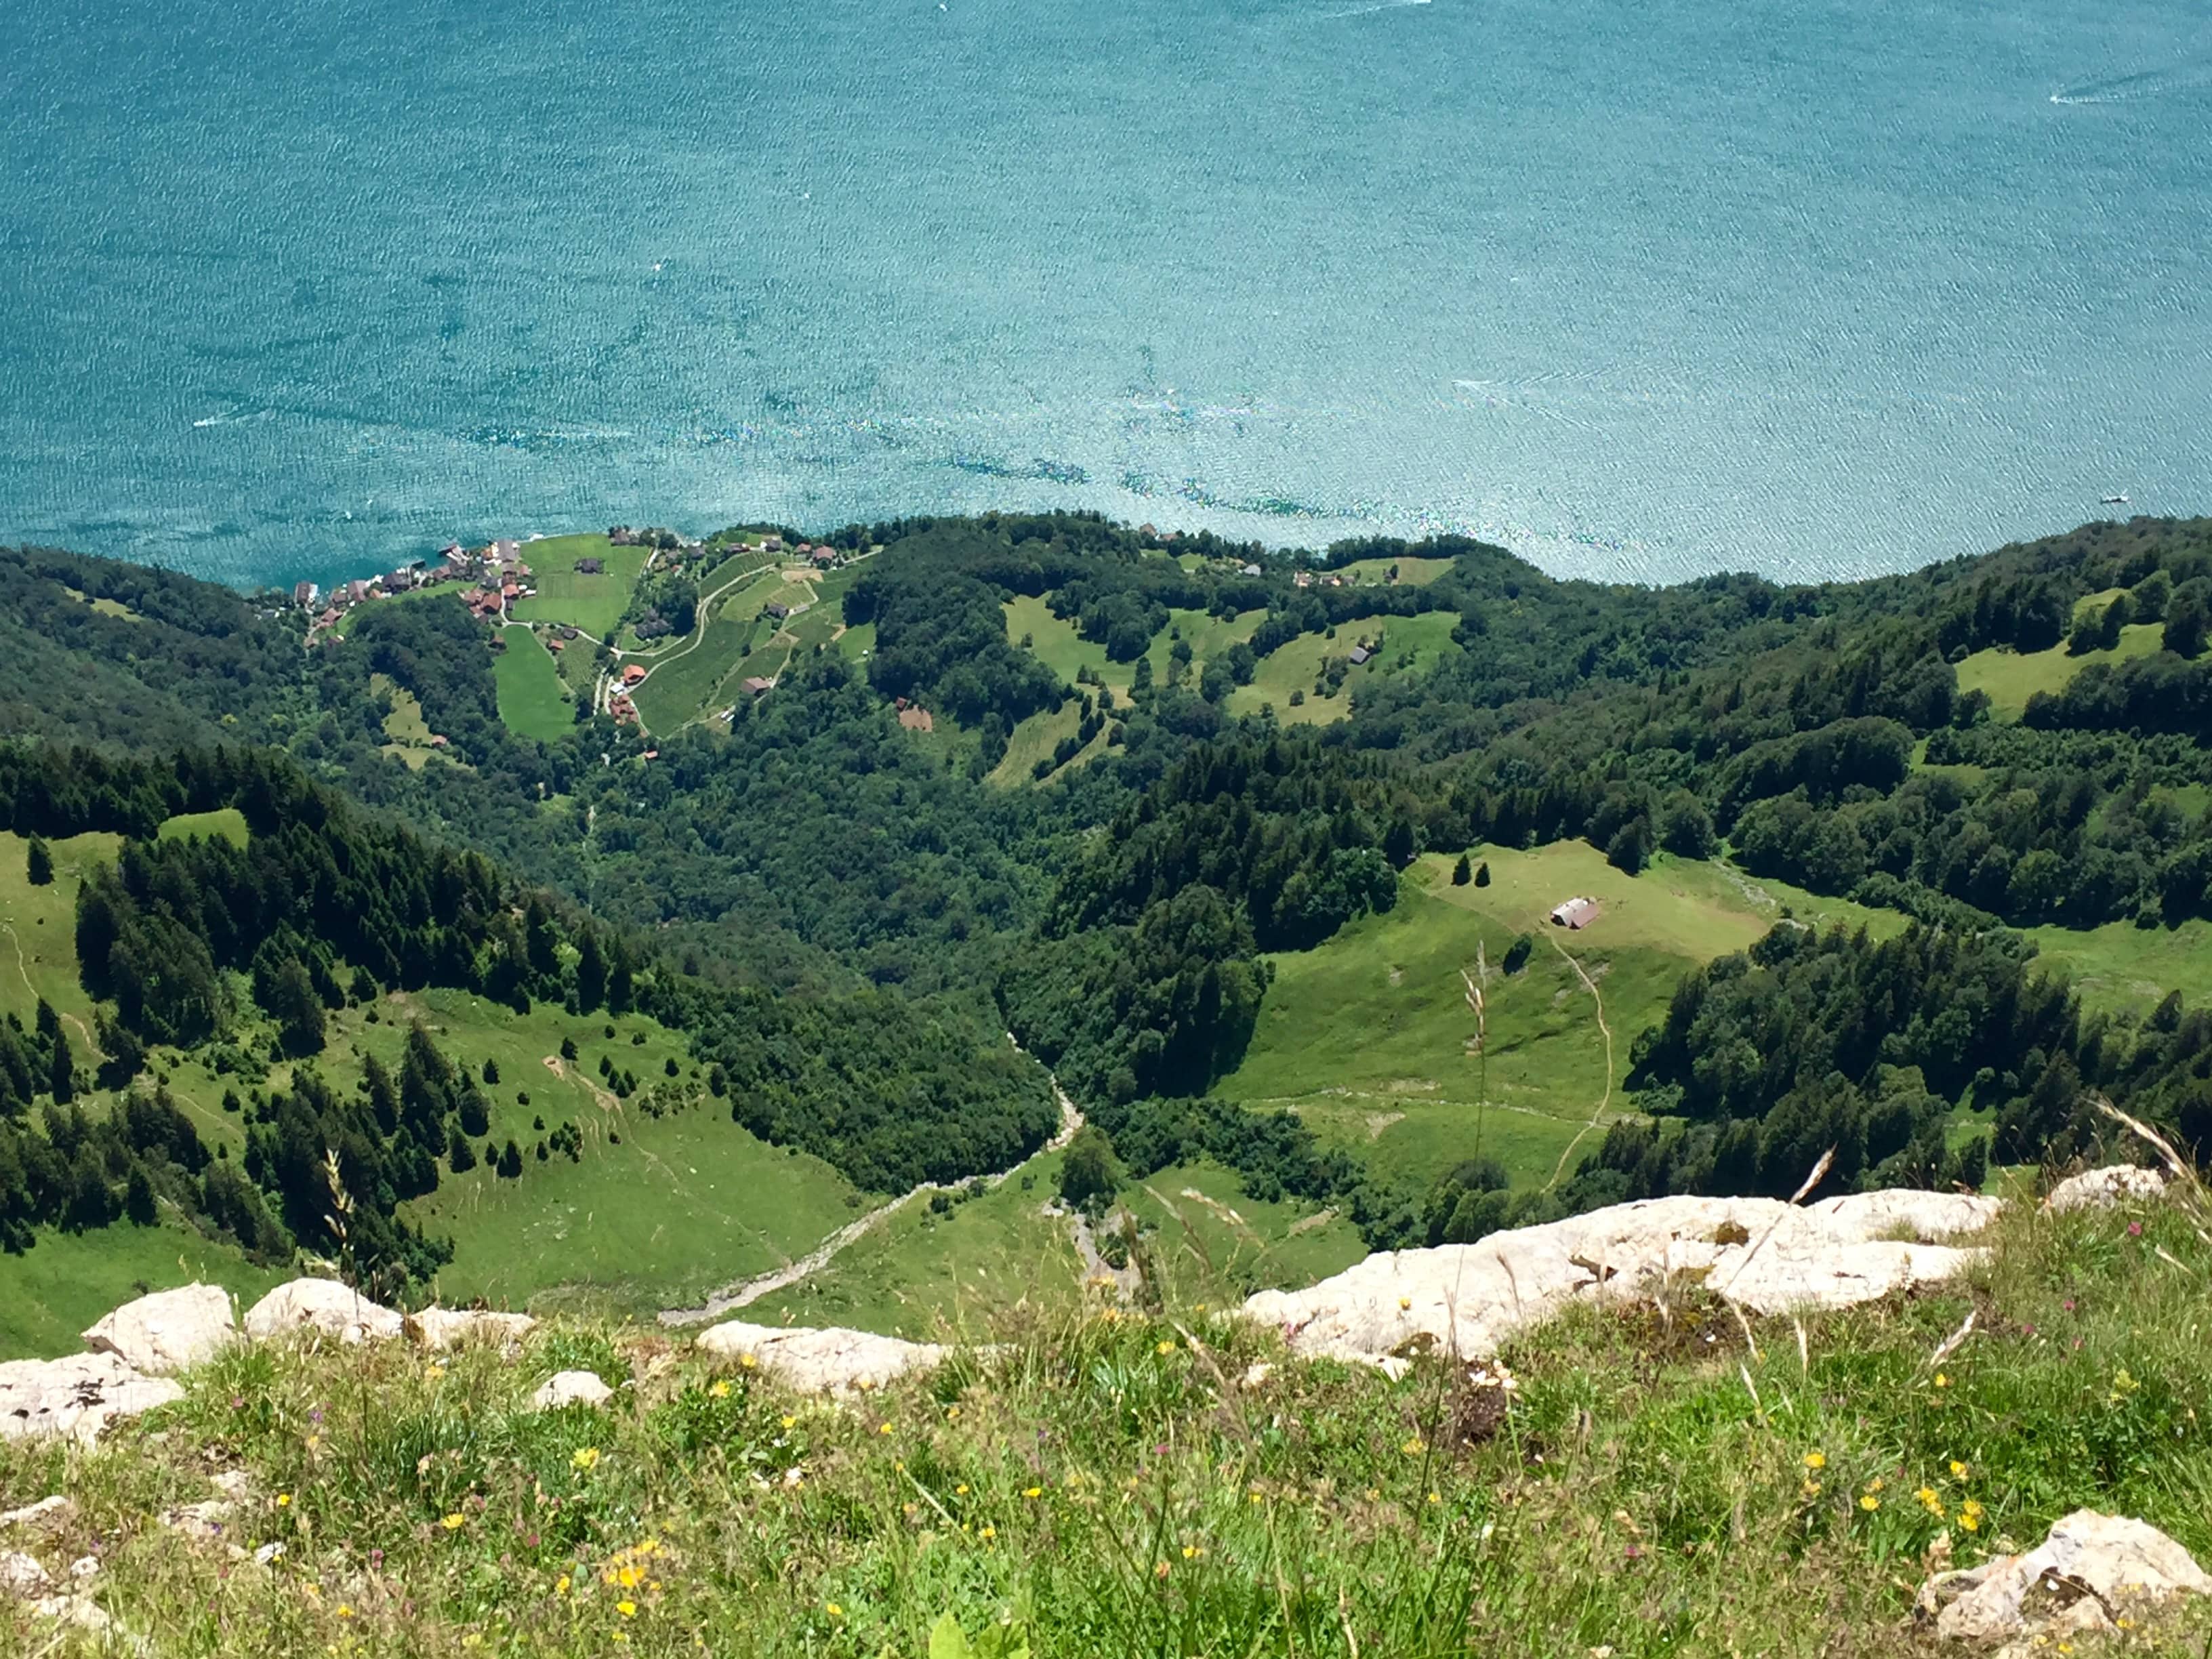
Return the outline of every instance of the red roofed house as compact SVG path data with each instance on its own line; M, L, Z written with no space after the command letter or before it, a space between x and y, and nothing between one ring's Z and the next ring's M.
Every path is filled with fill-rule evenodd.
M647 670L641 665L633 663L624 666L621 678L624 687L632 687L647 678Z

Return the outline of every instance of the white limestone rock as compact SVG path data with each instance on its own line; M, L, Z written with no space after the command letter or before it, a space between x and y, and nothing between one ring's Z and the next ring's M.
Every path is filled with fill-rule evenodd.
M172 1380L143 1376L110 1353L76 1355L49 1361L0 1362L0 1439L62 1434L90 1444L111 1420L149 1411L182 1398L183 1389Z
M46 1570L35 1558L22 1552L0 1552L0 1593L22 1599L27 1599L41 1595L50 1587L52 1581Z
M2178 1542L2141 1520L2081 1510L2056 1522L2041 1546L2023 1554L1997 1557L1972 1569L1936 1575L1921 1587L1917 1608L1942 1638L1978 1643L2012 1642L2020 1638L2112 1631L2107 1609L2182 1595L2212 1595L2212 1580ZM2050 1593L2047 1605L2030 1606L2028 1595L2040 1588Z
M203 1363L238 1338L229 1295L219 1286L198 1283L143 1297L114 1310L82 1334L88 1348L112 1354L142 1373L165 1376Z
M1954 1275L1975 1258L1972 1251L1936 1242L1975 1232L1999 1213L2000 1200L1916 1191L1844 1196L1802 1208L1765 1199L1673 1197L1614 1206L1561 1221L1497 1233L1471 1245L1378 1254L1304 1291L1259 1292L1243 1304L1247 1316L1277 1324L1295 1352L1364 1361L1426 1345L1454 1346L1466 1358L1486 1358L1515 1333L1555 1316L1578 1297L1648 1295L1668 1284L1697 1284L1759 1313L1845 1306Z
M334 1280L303 1277L272 1290L247 1312L244 1324L247 1337L262 1342L299 1329L313 1328L350 1343L399 1337L404 1322L400 1314L375 1304L352 1288Z
M2105 1208L2126 1201L2147 1201L2162 1195L2166 1179L2160 1170L2120 1164L2085 1171L2058 1182L2045 1199L2046 1207L2056 1213L2082 1208Z
M28 1505L0 1513L0 1528L62 1524L74 1515L76 1507L72 1500L64 1495L53 1494Z
M533 1328L537 1322L526 1314L451 1310L432 1307L405 1317L404 1328L410 1340L429 1352L444 1352L472 1341L512 1347Z
M793 1388L807 1392L836 1392L878 1388L915 1371L932 1369L943 1359L943 1348L839 1328L775 1328L730 1321L709 1328L696 1340L697 1347L719 1357L754 1361L761 1369Z
M532 1408L539 1412L578 1404L596 1407L603 1407L615 1392L591 1370L572 1370L557 1371L532 1397Z

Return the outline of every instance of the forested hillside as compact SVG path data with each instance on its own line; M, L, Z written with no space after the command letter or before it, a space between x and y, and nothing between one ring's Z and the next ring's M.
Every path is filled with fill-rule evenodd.
M835 538L836 615L786 632L773 686L651 732L580 696L572 729L549 742L506 724L496 673L512 635L436 592L372 606L305 651L289 614L182 578L34 550L0 555L24 659L80 695L5 704L16 745L0 752L8 820L22 835L119 836L76 902L82 992L98 1022L71 1039L115 1104L58 1134L55 1024L29 1018L0 1047L12 1133L106 1169L118 1205L136 1166L197 1218L224 1212L157 1106L121 1104L143 1051L207 1050L263 1030L271 1060L317 1050L316 1015L392 988L453 988L511 1009L634 1010L683 1038L705 1097L749 1133L817 1156L872 1191L1003 1167L1039 1144L1054 1119L1042 1077L1005 1045L1008 1029L1089 1106L1134 1175L1197 1156L1234 1167L1251 1189L1338 1205L1378 1244L1440 1239L1639 1193L1789 1191L1832 1147L1827 1187L1978 1182L1990 1166L2074 1156L2100 1133L2086 1102L2102 1092L2202 1146L2212 1130L2199 966L2212 971L2212 522L2136 520L1868 582L1790 586L1734 574L1656 591L1556 580L1500 550L1458 538L1289 553L1131 530L1079 514L851 526ZM1492 1098L1436 1131L1431 1153L1371 1167L1362 1140L1243 1087L1279 979L1377 934L1442 868L1478 896L1501 853L1585 844L1620 884L1548 962L1567 975L1542 1018L1497 1004L1518 1053L1596 1043L1622 902L1736 885L1766 938L1650 934L1615 1000L1650 1012L1603 1038L1600 1097L1534 1103L1589 1124L1538 1152L1482 1139ZM1478 926L1425 895L1411 927L1468 971L1343 991L1382 1020L1463 1021L1467 1091L1487 1075L1480 995L1515 986L1561 892L1522 897L1474 975ZM681 670L708 690L758 647L712 609L753 578L742 561L722 580L648 569L625 617L659 618L647 662L729 647L732 664ZM357 1143L366 1201L398 1217L446 1149L325 1103L293 1073L256 1109ZM82 1179L44 1176L15 1231L65 1221ZM306 1230L266 1152L252 1170L272 1225L307 1243ZM245 840L159 838L178 814L240 813ZM394 1234L374 1248L419 1272L440 1245ZM445 739L435 755L392 737L404 719Z

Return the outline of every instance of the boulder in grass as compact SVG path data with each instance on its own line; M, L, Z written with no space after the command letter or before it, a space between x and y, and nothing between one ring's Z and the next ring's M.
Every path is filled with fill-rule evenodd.
M166 1376L198 1365L238 1338L228 1294L219 1286L197 1284L144 1296L114 1310L82 1334L88 1348L114 1355L143 1374Z
M2107 1208L2125 1201L2147 1201L2162 1195L2166 1180L2160 1170L2129 1165L2117 1165L2084 1171L2059 1182L2045 1199L2046 1208L2057 1212L2084 1208Z
M532 1397L532 1408L538 1411L553 1410L580 1404L599 1408L612 1397L613 1390L596 1374L588 1370L571 1370L556 1373Z
M2212 1579L2176 1540L2142 1520L2081 1510L2055 1522L2041 1546L2023 1554L2000 1556L1971 1569L1937 1574L1921 1587L1917 1608L1942 1638L1967 1642L2014 1644L2021 1653L2071 1634L2117 1633L2116 1618L2130 1609L2149 1611L2180 1595L2212 1595Z
M405 1317L404 1329L408 1338L418 1346L432 1352L443 1352L471 1341L511 1347L534 1328L537 1321L524 1314L475 1310L458 1310L432 1307Z
M48 1361L0 1362L0 1439L60 1435L90 1444L110 1421L151 1410L182 1398L184 1389L171 1379L145 1376L111 1353L90 1353Z
M40 1563L34 1558L21 1552L0 1552L0 1593L25 1600L43 1595L51 1585L51 1578Z
M696 1346L714 1355L750 1362L794 1389L808 1392L838 1392L880 1387L915 1371L933 1368L943 1358L943 1348L845 1328L773 1328L734 1321L713 1327L696 1338Z
M268 1293L245 1316L245 1331L251 1339L262 1342L304 1328L315 1329L350 1343L399 1337L404 1324L401 1315L376 1304L350 1287L331 1279L303 1278L280 1286Z

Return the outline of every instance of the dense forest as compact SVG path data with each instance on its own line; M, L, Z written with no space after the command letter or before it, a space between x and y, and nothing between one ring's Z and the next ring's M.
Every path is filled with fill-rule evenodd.
M1890 579L1787 586L1735 574L1657 589L1560 580L1471 539L1358 540L1308 555L1125 528L1090 514L994 515L848 526L836 545L870 552L843 616L875 629L871 660L804 658L728 722L653 735L593 715L553 744L518 738L499 720L492 634L455 604L372 606L340 641L303 650L290 612L185 578L35 549L0 552L0 635L38 681L82 695L1 700L0 809L21 834L115 830L124 851L83 888L77 939L113 1088L130 1088L134 1045L217 1042L242 1018L310 1052L319 1010L381 985L461 985L507 1003L636 1004L685 1031L736 1121L882 1189L1005 1165L1051 1131L1050 1094L1001 1033L1057 1068L1138 1170L1203 1150L1255 1187L1341 1200L1376 1243L1458 1238L1565 1207L1664 1191L1790 1191L1822 1149L1838 1149L1831 1184L1973 1182L1984 1161L2066 1158L2098 1131L2083 1103L2099 1091L2204 1144L2208 1015L2175 1001L2141 1024L2087 1015L2014 929L2173 927L2212 915L2212 523L2107 524ZM1270 989L1270 953L1309 949L1398 900L1400 872L1420 853L1583 840L1632 874L1661 852L1705 859L1913 919L1894 939L1790 926L1693 975L1635 1053L1639 1120L1621 1123L1554 1192L1516 1193L1488 1166L1441 1171L1418 1189L1385 1188L1297 1126L1206 1097L1241 1058ZM1445 611L1457 647L1427 670L1351 681L1348 717L1313 727L1231 712L1235 692L1299 640ZM31 1134L108 1169L186 1170L148 1093L139 1127L70 1127L52 1031L0 1031L0 1193ZM301 1085L272 1118L360 1136L362 1181L372 1191L418 1188L436 1136L367 1129ZM1127 695L1063 682L1006 628L1014 598L1042 601L1133 678ZM985 782L1023 719L1073 703L1102 744L1078 767L1054 755L1029 788ZM2002 720L1958 665L1990 650L2099 658ZM410 769L382 750L392 688L410 693L463 763ZM248 819L248 844L156 842L167 817L230 805ZM1237 642L1200 662L1179 633L1158 673L1148 652L1192 613L1239 624ZM297 1233L272 1146L240 1179L270 1226ZM632 616L688 628L697 592L656 577L640 589ZM898 727L896 697L937 708L962 744L932 750ZM1415 558L1432 573L1419 583L1335 578ZM376 1248L418 1267L435 1244L395 1235ZM69 1212L43 1176L37 1218Z

